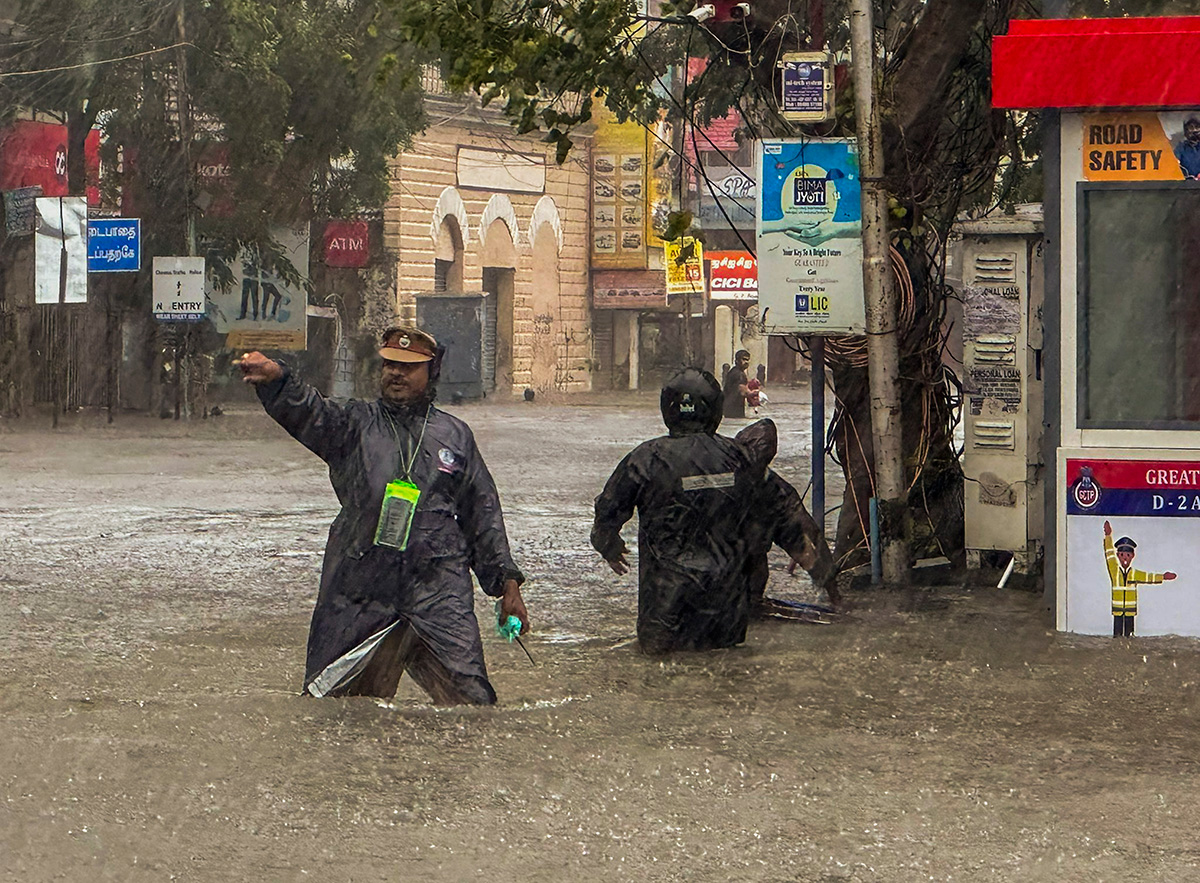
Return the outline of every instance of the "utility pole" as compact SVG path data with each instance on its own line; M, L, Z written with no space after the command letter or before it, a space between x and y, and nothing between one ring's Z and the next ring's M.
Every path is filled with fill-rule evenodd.
M177 80L177 111L179 119L179 133L184 170L185 232L188 257L196 254L196 241L193 202L192 128L191 123L187 59L185 5L186 0L179 0L176 9L176 25L178 42L176 70ZM186 324L182 332L183 359L180 358L181 333L178 322L175 326L174 341L175 420L180 420L182 403L184 416L190 417L190 402L184 401L188 395L190 376L190 368L192 335L190 323Z
M875 98L876 59L871 0L850 0L850 25L862 202L863 267L866 310L870 406L874 455L876 497L882 520L880 535L883 579L890 584L906 581L910 558L906 536L907 508L904 468L901 452L902 426L899 386L899 351L897 295L890 265L887 194L883 184L884 165L881 124Z

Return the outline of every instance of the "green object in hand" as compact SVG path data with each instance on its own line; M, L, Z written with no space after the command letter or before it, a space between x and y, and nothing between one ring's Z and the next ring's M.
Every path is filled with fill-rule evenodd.
M501 603L497 601L495 607L497 616L496 623L496 633L510 643L520 635L522 625L520 620L517 616L509 615L502 623L500 619L501 613Z

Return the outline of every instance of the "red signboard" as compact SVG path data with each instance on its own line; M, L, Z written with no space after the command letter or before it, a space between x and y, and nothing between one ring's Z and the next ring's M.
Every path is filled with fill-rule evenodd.
M1193 107L1200 105L1200 80L1193 74L1200 62L1200 17L1047 20L1012 20L1008 34L992 38L992 78L993 106L1000 108Z
M41 186L44 196L69 196L67 173L67 126L24 120L16 120L0 131L0 190L13 190L30 186ZM98 205L100 201L99 184L99 163L100 131L94 128L86 138L84 148L87 185L86 194L89 205Z
M368 264L370 255L368 222L364 221L331 220L327 222L324 233L324 261L327 266L338 268L361 268Z
M758 296L758 276L756 259L751 253L740 251L709 252L706 256L710 261L709 285L710 291L710 299L714 301L728 300L745 301L756 301Z

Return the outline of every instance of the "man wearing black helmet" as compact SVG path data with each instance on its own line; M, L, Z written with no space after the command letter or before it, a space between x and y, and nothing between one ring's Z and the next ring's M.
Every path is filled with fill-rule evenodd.
M342 507L330 530L308 643L305 690L313 696L358 695L392 697L405 670L440 705L495 703L496 696L486 672L469 570L474 571L484 592L500 599L500 619L516 616L527 629L528 617L519 587L524 578L511 557L497 491L467 424L432 405L443 352L432 336L414 328L393 327L382 336L380 399L340 404L327 399L283 365L254 351L238 360L245 381L254 384L267 413L329 466L330 479Z
M710 373L689 367L673 376L662 389L660 406L669 434L640 444L616 468L596 502L591 542L616 574L628 573L627 550L619 531L637 509L639 517L639 594L637 632L641 648L648 653L728 647L743 642L750 613L744 570L747 549L743 528L754 503L754 491L761 474L755 475L747 450L735 441L715 434L722 415L722 391Z

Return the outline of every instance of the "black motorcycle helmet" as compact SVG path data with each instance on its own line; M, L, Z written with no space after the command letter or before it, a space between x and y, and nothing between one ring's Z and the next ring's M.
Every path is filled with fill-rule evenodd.
M671 377L663 387L660 398L660 408L665 423L671 435L694 433L715 433L722 419L722 395L720 386L711 373L697 368L685 368Z

